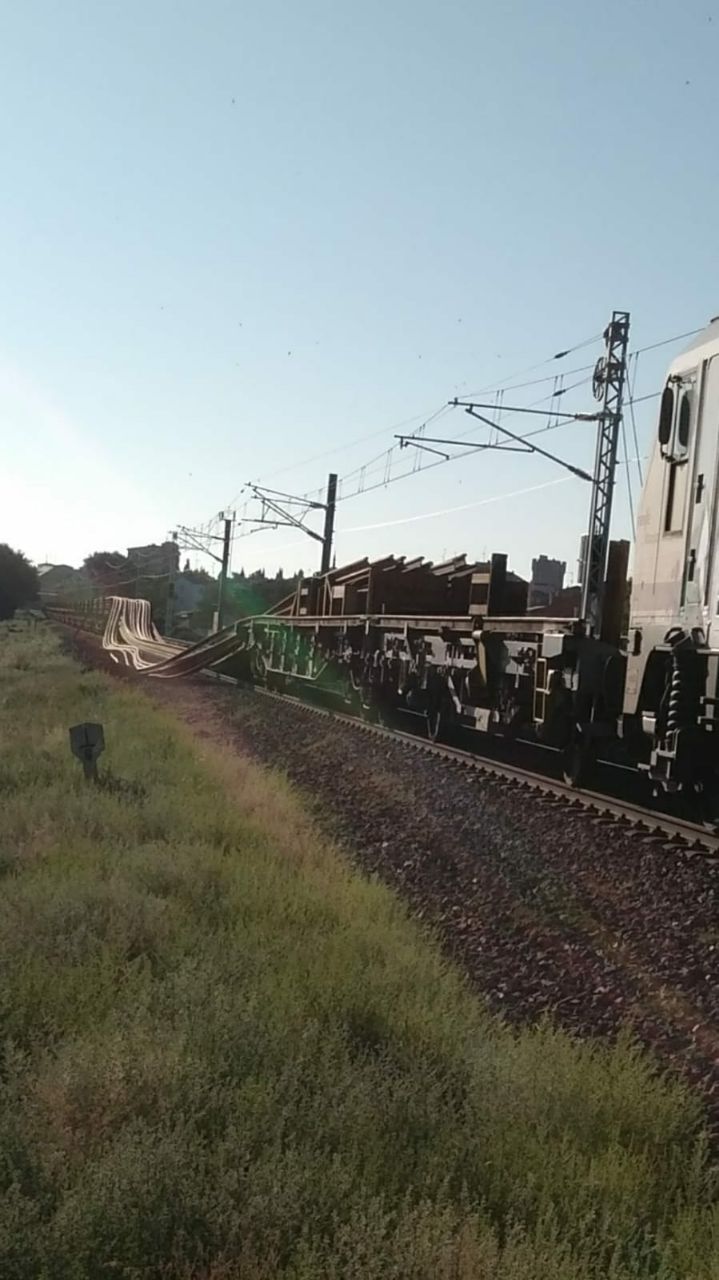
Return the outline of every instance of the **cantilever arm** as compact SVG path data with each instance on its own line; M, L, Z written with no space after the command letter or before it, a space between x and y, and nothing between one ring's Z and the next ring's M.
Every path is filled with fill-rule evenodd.
M477 412L474 405L467 405L464 411L513 440L522 444L529 451L543 456L561 466L576 476L592 483L592 476L582 469L569 463L537 445L533 444L531 441L512 432L498 423Z

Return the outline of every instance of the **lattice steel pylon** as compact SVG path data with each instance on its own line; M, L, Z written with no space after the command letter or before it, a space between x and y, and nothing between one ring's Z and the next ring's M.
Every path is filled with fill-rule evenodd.
M597 363L593 380L595 397L602 400L602 410L599 421L590 513L582 588L582 615L592 633L597 636L601 633L604 586L608 553L611 514L626 373L630 316L628 312L614 311L604 334L606 353Z

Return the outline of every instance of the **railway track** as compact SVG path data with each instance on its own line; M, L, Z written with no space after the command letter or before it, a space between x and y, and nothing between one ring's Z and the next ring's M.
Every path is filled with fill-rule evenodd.
M590 790L576 788L537 772L517 765L504 763L479 753L432 741L410 732L369 723L349 714L315 705L293 695L275 693L255 684L254 691L262 697L281 702L290 702L309 714L325 717L348 724L359 732L401 743L407 749L446 760L461 768L492 776L513 791L531 793L551 804L567 806L575 812L585 810L599 822L636 829L640 838L659 840L666 844L668 850L690 854L699 853L717 856L719 852L719 835L698 824ZM241 683L234 678L208 670L205 676L235 685Z

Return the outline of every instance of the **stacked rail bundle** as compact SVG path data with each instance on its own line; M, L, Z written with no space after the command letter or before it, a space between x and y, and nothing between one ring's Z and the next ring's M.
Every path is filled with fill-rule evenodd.
M459 555L439 564L427 563L421 556L411 560L389 556L373 561L365 558L331 570L327 574L301 579L295 592L269 611L272 615L297 619L305 617L327 618L383 615L435 617L481 616L487 613L523 614L526 608L528 583L507 569L507 555L494 553L488 561L468 562L465 555Z

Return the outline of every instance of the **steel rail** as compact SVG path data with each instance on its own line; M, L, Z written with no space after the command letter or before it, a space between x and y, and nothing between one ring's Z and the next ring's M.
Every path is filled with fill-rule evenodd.
M208 669L202 673L204 677L237 686L250 688L261 696L294 705L306 712L338 721L370 735L395 741L410 749L445 759L461 767L492 776L517 788L567 805L575 811L585 810L599 821L614 822L639 829L643 838L664 838L679 843L682 852L719 854L719 835L701 825L594 791L576 787L521 766L501 762L476 752L434 742L410 732L370 723L350 714L315 706L294 695L277 693Z

